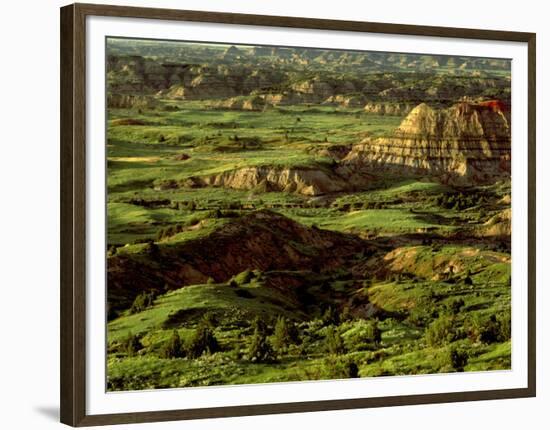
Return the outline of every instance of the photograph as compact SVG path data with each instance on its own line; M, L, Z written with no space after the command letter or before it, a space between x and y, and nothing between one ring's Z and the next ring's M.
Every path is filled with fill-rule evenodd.
M107 333L107 391L116 391L503 370L511 368L511 63L508 59L276 46L243 45L108 37L106 41Z

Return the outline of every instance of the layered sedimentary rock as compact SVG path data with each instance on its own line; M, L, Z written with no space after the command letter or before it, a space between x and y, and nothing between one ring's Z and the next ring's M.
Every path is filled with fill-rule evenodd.
M406 115L411 112L414 105L412 105L409 103L397 103L373 102L369 102L364 105L365 112L380 115L394 115L398 116L402 115Z
M494 236L507 237L511 237L511 208L507 208L509 209L505 209L493 216L479 228L475 231L475 235L478 236L492 237Z
M341 191L347 188L348 184L341 178L330 172L322 169L293 167L294 168L271 166L257 166L243 168L225 172L208 177L200 178L204 185L223 187L244 190L258 189L262 191L276 191L295 192L303 195L314 196Z
M214 74L204 74L198 76L191 81L189 85L175 85L170 88L166 94L167 97L175 99L198 99L221 98L232 97L237 95L237 91L224 80Z
M128 94L117 94L109 93L107 99L107 106L111 108L132 109L130 108L139 109L154 109L157 105L157 101L153 97L140 95Z
M435 109L423 103L414 108L395 131L393 136L374 139L368 138L359 144L355 145L343 161L339 170L340 174L351 174L363 171L388 170L403 174L412 173L436 176L444 182L485 182L497 178L505 178L510 176L511 140L510 136L509 113L504 105L498 102L477 103L461 102L447 109Z
M268 105L263 97L257 96L240 96L238 97L234 97L224 100L212 103L212 107L221 108L236 110L240 110L261 111Z

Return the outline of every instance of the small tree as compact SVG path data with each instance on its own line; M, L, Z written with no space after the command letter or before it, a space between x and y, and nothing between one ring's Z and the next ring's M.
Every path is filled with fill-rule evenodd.
M324 378L333 379L355 378L359 378L359 369L356 363L352 361L346 357L338 356L327 356L323 362L323 366L322 370Z
M448 306L449 309L452 314L457 315L465 304L464 300L461 298L457 298L450 302Z
M468 361L468 354L464 350L456 348L457 347L452 347L449 352L451 365L453 369L459 372L462 372Z
M177 358L185 356L183 345L181 339L177 330L174 330L171 336L163 345L160 351L160 356L163 358Z
M345 353L345 349L344 344L342 338L339 333L335 329L332 325L327 328L326 338L325 336L325 342L326 348L329 353L333 355L337 355Z
M288 321L286 318L281 316L277 320L274 331L272 342L274 350L280 354L287 352L289 346L297 341L298 335L297 331L293 323Z
M147 292L143 291L135 298L133 303L130 309L131 314L137 313L142 311L153 305L155 297L154 291Z
M136 355L143 347L143 346L138 335L134 335L130 332L127 337L122 341L122 350L130 356Z
M214 329L218 322L217 321L216 315L212 312L208 311L209 312L204 313L201 319L201 324L203 324L212 329Z
M219 350L219 344L207 321L203 320L198 326L186 347L188 356L192 358L197 358L205 353L210 354Z
M273 360L273 350L268 340L267 331L267 327L263 321L258 318L254 323L254 332L248 348L247 356L249 360L257 363L264 362L268 362Z
M349 321L353 320L353 315L352 315L350 307L346 305L343 309L342 311L341 320L344 321Z
M502 342L509 340L511 337L511 312L512 311L508 310L499 314L497 317L497 321L499 325L499 340Z
M347 366L347 371L349 378L358 378L359 376L359 369L356 363L354 362L349 362Z
M373 342L377 345L381 343L381 337L382 333L379 327L378 320L376 319L372 321L371 321L367 328L369 329L367 331L368 339Z
M340 324L340 317L338 312L335 307L331 306L329 306L324 313L322 318L324 325L336 325Z
M430 346L439 346L444 345L454 340L453 317L446 315L442 315L437 319L426 329L425 336L426 343Z

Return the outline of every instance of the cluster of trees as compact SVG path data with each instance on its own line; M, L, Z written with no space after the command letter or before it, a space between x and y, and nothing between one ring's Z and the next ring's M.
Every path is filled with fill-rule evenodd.
M347 212L356 210L379 209L386 209L389 205L402 203L402 200L396 200L394 201L389 201L385 202L377 201L370 201L347 203L343 203L338 205L332 206L337 208L340 212Z
M479 192L470 191L466 192L452 192L440 194L433 198L434 203L440 207L448 209L461 210L481 205L487 202L487 196Z
M146 199L134 197L131 197L126 203L131 204L148 208L153 208L167 206L171 204L171 201L168 199Z
M173 331L171 336L161 347L159 354L162 358L180 358L184 357L193 358L197 358L204 354L211 354L220 350L220 346L217 339L214 334L212 327L212 322L205 317L199 323L192 336L185 343L181 338L177 330Z
M424 339L427 345L433 347L440 347L449 346L446 350L447 354L446 360L452 368L457 371L462 371L467 363L469 358L468 351L459 345L462 342L455 342L466 338L476 343L488 344L508 341L511 337L511 315L509 310L496 315L492 314L488 316L476 313L467 317L464 321L460 322L456 314L463 304L460 299L451 302L449 308L450 312L445 312L431 323L425 330ZM451 311L455 311L454 315Z
M181 224L173 224L166 227L164 227L158 230L156 236L156 240L159 241L173 236L185 230L186 226Z
M312 321L314 336L308 336L300 331L299 324L283 316L278 317L273 325L269 325L261 318L256 318L251 324L252 333L248 337L246 347L241 356L244 360L254 363L270 363L275 362L281 357L293 351L303 354L303 348L311 347L314 342L320 341L315 347L329 354L333 359L328 367L339 375L343 374L353 376L359 371L344 360L337 361L336 357L345 355L348 351L361 349L363 345L378 345L381 341L381 331L376 320L356 320L356 330L344 341L339 324L344 321L334 308L328 308L320 320ZM163 358L197 358L205 354L212 354L222 349L214 333L215 319L207 313L199 322L193 334L187 339L183 339L178 331L174 330L170 336L158 349L158 355ZM131 356L135 355L144 348L138 335L129 334L121 343L117 350ZM140 295L139 303L143 306L148 306L148 301L152 296L148 293Z
M282 316L277 319L272 331L262 320L258 319L253 324L253 334L249 346L247 357L250 361L259 362L273 361L278 357L285 355L294 347L298 353L303 353L310 347L327 353L332 356L338 356L343 355L350 351L365 349L369 349L381 343L381 333L378 320L374 319L368 320L355 320L345 308L340 313L335 307L328 307L320 319L303 324L293 322ZM342 323L353 321L353 329L346 336L346 341L342 335Z
M509 311L497 315L493 314L488 316L477 313L470 315L464 320L462 324L458 324L458 320L457 316L450 313L444 313L432 322L427 328L425 332L425 341L430 346L442 346L463 338L468 338L475 342L479 342L487 344L508 341L511 337L511 315Z
M130 309L130 314L134 314L142 311L152 306L156 297L156 292L152 291L147 292L143 291L135 298Z

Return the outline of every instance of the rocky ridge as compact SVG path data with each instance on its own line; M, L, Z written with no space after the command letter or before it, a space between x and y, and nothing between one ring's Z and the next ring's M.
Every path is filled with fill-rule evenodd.
M464 101L445 109L435 109L423 103L414 108L397 129L391 137L368 138L353 147L347 156L343 159L338 173L342 176L358 173L362 171L377 171L384 170L399 173L412 173L438 177L444 182L485 182L502 177L509 177L511 165L511 145L509 112L503 104L497 102L473 103Z
M228 171L202 178L193 178L193 186L209 186L222 187L243 190L256 190L264 192L275 191L293 192L307 196L315 196L342 191L350 187L348 183L328 169L309 167L252 166Z

